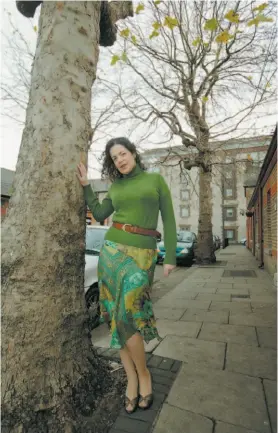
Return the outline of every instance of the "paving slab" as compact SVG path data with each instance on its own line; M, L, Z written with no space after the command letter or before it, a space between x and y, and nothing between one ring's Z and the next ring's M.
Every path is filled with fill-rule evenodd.
M229 424L217 421L216 422L215 433L261 433L257 431L259 430L254 430L246 429L241 427Z
M264 311L258 311L254 312L247 312L245 311L243 315L242 311L231 311L229 319L229 323L232 324L236 325L255 326L265 326L269 327L276 326L276 316L275 316L272 311L272 314L268 314Z
M201 331L197 339L204 340L215 341L251 345L258 346L258 344L255 327L247 327L238 325L222 324L207 323L203 323Z
M184 336L187 337L196 338L201 326L201 322L187 322L187 323L179 321L174 322L174 321L158 319L157 322L157 326L159 334L162 338L168 335Z
M222 369L224 361L225 349L225 344L220 342L200 341L193 338L181 337L170 335L172 336L166 336L156 349L155 348L154 354L159 356L172 358L178 360L188 363L209 366L216 368Z
M173 309L178 308L184 308L184 310L190 307L207 310L208 309L210 305L210 301L195 300L181 299L177 299L175 298L175 294L173 292L173 297L171 301L167 300L169 299L164 300L164 297L155 304L155 308L169 308Z
M224 302L212 301L211 305L210 306L210 310L215 311L215 310L228 311L251 312L251 308L250 303L244 303L228 302Z
M260 379L230 372L201 367L198 365L189 365L183 364L181 369L168 397L167 402L171 405L221 421L232 424L261 433L270 433L270 428L263 390Z
M266 395L267 405L269 410L272 428L273 433L277 433L277 383L278 382L265 379L264 378L263 383Z
M167 308L157 307L157 302L154 306L154 313L156 318L159 319L175 320L179 320L182 316L184 313L186 309L185 308L179 309L173 309Z
M181 291L180 288L178 291L174 291L177 289L173 289L169 294L169 292L162 297L161 297L157 303L161 301L166 302L168 302L168 305L171 305L172 302L178 300L176 299L193 300L197 297L198 293L196 292L190 292L185 290Z
M269 294L269 295L264 294L260 295L250 293L252 294L250 296L251 302L258 302L264 304L269 304L267 303L275 304L276 306L277 298L274 294L272 295Z
M277 347L277 328L275 327L257 327L257 332L258 336L259 344L262 347L266 347L276 349Z
M242 295L249 295L249 290L247 289L236 289L238 288L227 289L217 288L217 290L216 294L226 294L233 295L237 294Z
M227 311L208 311L190 308L188 308L181 318L180 320L183 321L209 322L214 323L228 323L229 312Z
M216 288L223 289L232 289L233 287L233 283L221 283L215 284L215 282L210 282L209 280L206 284L205 282L205 287L213 287L213 289L216 285L218 287Z
M196 293L196 296L198 293L211 294L215 294L217 289L216 288L217 286L213 287L215 288L211 287L195 287L197 288L192 287L191 290L191 291Z
M229 294L211 294L199 293L197 296L196 300L205 301L230 301L231 299L231 295Z
M271 295L273 294L273 290L269 287L263 287L260 285L250 285L252 286L248 286L248 289L251 294L258 295Z
M226 356L226 370L239 373L262 378L273 379L273 381L276 377L276 351L272 349L255 347L236 344L228 344Z
M190 433L213 433L213 422L207 418L197 414L183 410L179 408L171 406L166 403L163 406L157 422L153 431L153 433L179 433L183 432Z

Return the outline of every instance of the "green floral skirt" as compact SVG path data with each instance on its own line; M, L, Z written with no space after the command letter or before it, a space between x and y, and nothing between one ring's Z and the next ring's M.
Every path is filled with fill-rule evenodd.
M118 349L123 348L130 337L138 331L146 342L156 338L160 339L156 326L150 294L153 281L157 255L156 251L152 249L143 249L120 244L109 241L105 241L100 253L98 268L98 274L100 293L100 300L101 322L106 322L110 323L112 337L110 347Z

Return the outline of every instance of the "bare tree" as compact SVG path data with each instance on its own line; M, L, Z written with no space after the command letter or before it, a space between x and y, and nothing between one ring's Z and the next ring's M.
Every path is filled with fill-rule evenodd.
M212 167L218 160L219 151L226 146L231 134L240 136L239 129L253 115L261 115L260 109L265 111L275 99L274 81L276 70L276 28L273 18L275 14L275 4L263 4L256 7L252 1L214 2L158 1L138 5L139 18L132 22L126 22L120 27L121 43L114 49L111 64L115 66L115 78L108 77L100 77L100 85L107 87L118 98L117 109L117 122L133 121L138 129L148 130L147 136L156 139L156 142L174 143L182 146L183 150L171 149L169 157L183 169L189 170L193 167L199 167L199 225L198 230L199 240L197 258L199 262L207 263L214 262L212 231L212 202L211 195Z
M91 131L91 89L95 78L99 52L98 44L111 45L115 39L115 21L133 14L131 2L50 2L43 2L40 14L37 47L32 69L30 94L26 114L26 121L16 169L13 194L11 198L8 214L3 224L2 239L2 429L11 432L81 432L92 431L86 424L83 415L92 412L105 367L92 349L88 331L83 289L84 275L84 254L85 210L82 190L76 177L76 165L81 160L86 164Z

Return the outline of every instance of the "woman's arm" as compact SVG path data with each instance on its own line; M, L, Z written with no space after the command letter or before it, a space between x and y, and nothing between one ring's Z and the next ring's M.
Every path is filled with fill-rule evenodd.
M101 204L99 201L97 195L93 190L89 184L83 187L83 188L85 200L96 221L99 222L103 221L111 215L114 211L113 204L112 206L112 201L109 195L109 192L102 202Z
M164 264L176 265L176 251L177 239L176 224L174 212L171 195L170 191L163 177L159 174L159 184L160 210L163 223L164 233L164 242L166 253L164 261Z

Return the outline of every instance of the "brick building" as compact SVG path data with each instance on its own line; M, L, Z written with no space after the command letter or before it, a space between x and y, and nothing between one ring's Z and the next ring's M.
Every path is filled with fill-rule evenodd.
M261 265L265 267L271 275L277 274L277 126L272 138L260 172L256 182L249 182L245 187L245 194L247 205L247 210L246 214L247 218L246 224L247 238L247 247L250 249Z

